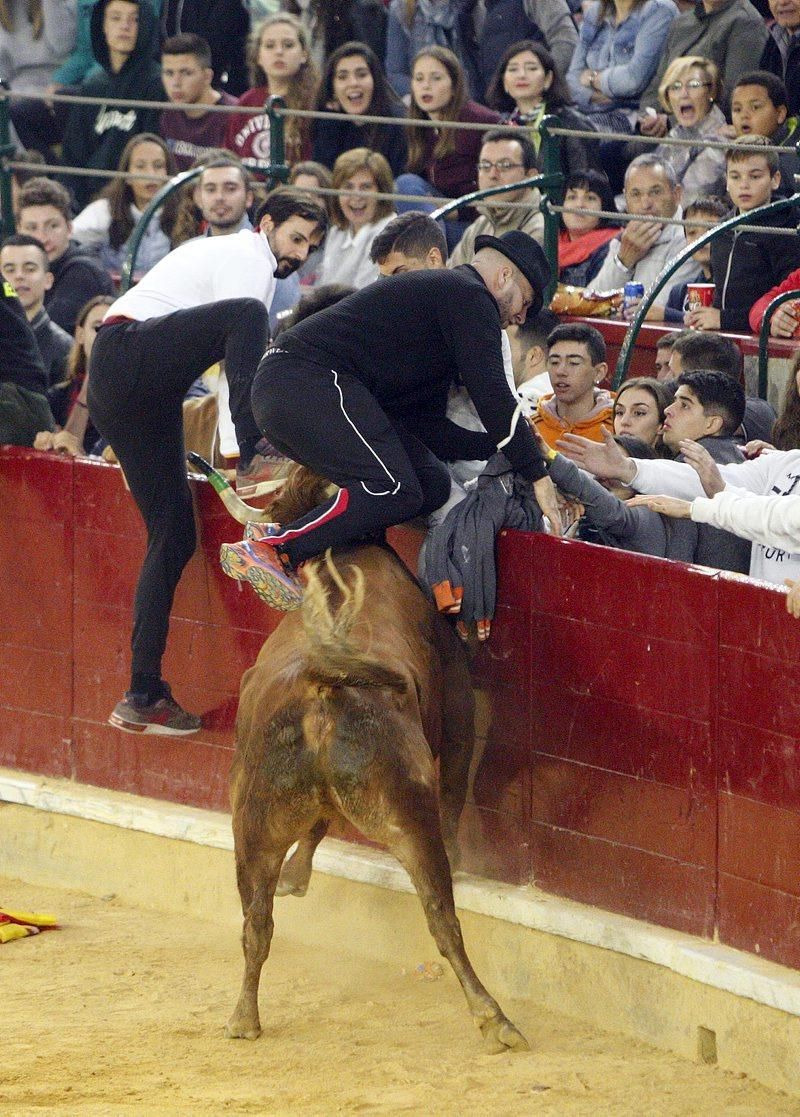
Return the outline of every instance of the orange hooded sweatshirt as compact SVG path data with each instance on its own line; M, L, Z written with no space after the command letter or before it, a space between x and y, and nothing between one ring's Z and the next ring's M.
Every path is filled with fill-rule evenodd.
M614 395L604 389L596 389L594 407L588 416L572 424L565 422L557 413L555 396L551 394L541 398L532 420L536 430L550 448L554 448L557 441L565 433L577 434L594 441L602 442L602 427L613 432L613 405Z

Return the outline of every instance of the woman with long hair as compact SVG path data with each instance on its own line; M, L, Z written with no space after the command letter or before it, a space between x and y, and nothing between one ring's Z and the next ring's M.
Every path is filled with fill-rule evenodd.
M436 45L422 49L414 60L412 71L412 100L408 133L408 153L407 172L396 180L397 193L423 197L441 195L457 198L477 189L477 164L482 143L483 130L451 129L446 126L448 122L466 122L484 124L488 128L500 122L499 114L468 99L463 68L454 52ZM454 247L467 225L476 215L473 209L461 208L456 221L447 221L449 248ZM432 207L413 203L398 203L397 212ZM436 128L420 127L418 121L436 121L440 126Z
M51 449L89 453L100 437L90 420L87 406L88 372L89 360L97 330L111 304L115 301L113 296L97 295L86 302L79 312L76 323L73 345L68 356L65 379L48 390L47 395L54 418L61 429L59 433L41 432L37 435L35 448L45 450Z
M113 276L119 275L128 252L128 242L144 210L167 179L176 173L174 160L163 139L155 134L145 132L133 136L123 149L118 168L132 177L113 179L103 190L98 198L87 205L73 221L73 238L93 253ZM171 238L179 203L178 195L172 194L151 218L137 253L135 279L139 278L168 253L173 246ZM153 176L144 179L140 175Z
M674 398L674 394L668 386L652 377L638 377L626 380L617 391L613 406L613 431L615 436L625 436L638 438L658 452L661 453L661 435L666 409Z
M553 56L543 43L530 40L523 40L512 45L501 58L497 68L487 88L486 105L500 113L505 122L525 128L537 153L537 166L540 171L543 167L540 130L542 119L547 115L556 115L562 127L585 131L593 127L587 119L571 107L572 99L565 81L556 69ZM562 169L566 175L582 170L596 163L585 140L570 136L562 136L560 145Z
M225 144L247 166L257 169L270 162L270 119L262 110L268 96L280 95L289 109L309 110L313 108L318 75L310 54L308 32L299 19L290 13L279 13L264 20L249 37L247 58L252 86L237 100L239 105L252 106L257 110L250 116L231 114L226 131ZM311 157L309 120L290 116L285 119L285 145L286 159L289 164Z
M792 361L780 411L772 432L772 441L775 447L780 450L800 449L800 349Z
M395 216L391 201L376 198L375 194L390 194L392 190L392 173L387 161L381 154L365 148L357 148L341 154L334 165L332 182L333 188L342 192L332 198L331 223L326 239L319 279L320 284L345 284L359 289L378 278L378 267L370 258L370 248L375 237Z
M317 110L348 114L346 120L314 120L312 132L313 158L331 169L339 155L355 147L365 147L384 154L395 176L404 171L407 155L407 146L403 128L399 126L367 124L359 119L365 115L405 118L405 110L389 83L379 59L369 47L362 43L348 42L339 47L327 60L317 100Z

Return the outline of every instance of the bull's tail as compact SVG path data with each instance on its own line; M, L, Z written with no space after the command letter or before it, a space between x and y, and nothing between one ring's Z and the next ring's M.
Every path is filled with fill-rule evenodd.
M342 600L336 611L332 610L327 590L320 576L321 563L309 564L306 568L307 582L303 596L302 618L305 631L310 647L307 672L314 681L333 687L386 687L405 692L406 682L399 673L387 667L353 644L350 634L363 606L365 593L363 571L357 566L351 565L349 569L353 576L351 585L347 584L334 563L329 549L324 558L325 566L331 579L341 593Z

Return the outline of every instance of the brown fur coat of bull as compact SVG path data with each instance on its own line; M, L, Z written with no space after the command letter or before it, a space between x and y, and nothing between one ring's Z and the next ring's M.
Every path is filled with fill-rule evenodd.
M474 741L472 689L464 650L447 622L439 616L398 558L386 547L370 545L339 553L310 567L302 610L288 614L264 645L254 666L243 675L237 724L237 749L231 776L237 878L244 915L245 972L240 998L226 1031L230 1037L256 1038L260 1033L258 985L273 933L273 899L276 892L303 895L309 884L314 851L333 820L347 820L369 838L386 845L407 870L418 893L437 946L453 967L489 1051L528 1047L525 1040L478 980L466 955L454 904L448 850L454 858L459 816L463 808ZM293 519L320 501L324 482L298 467L271 512L278 521ZM299 847L284 866L285 855L296 841Z

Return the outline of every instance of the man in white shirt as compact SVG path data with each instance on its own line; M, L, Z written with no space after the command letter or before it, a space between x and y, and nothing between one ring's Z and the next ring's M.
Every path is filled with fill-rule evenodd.
M256 493L268 465L258 450L261 437L250 407L250 388L269 336L268 311L277 278L293 273L319 244L327 227L326 213L315 201L291 191L277 190L269 196L257 214L256 230L190 241L169 254L111 306L97 334L91 357L88 400L92 420L114 450L148 531L148 548L139 578L134 605L131 687L109 718L111 724L126 731L178 735L197 732L202 722L178 706L160 675L175 588L196 544L192 497L187 483L181 403L189 387L204 370L224 358L230 390L230 405L240 452L237 488Z

